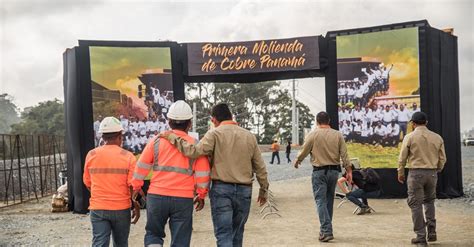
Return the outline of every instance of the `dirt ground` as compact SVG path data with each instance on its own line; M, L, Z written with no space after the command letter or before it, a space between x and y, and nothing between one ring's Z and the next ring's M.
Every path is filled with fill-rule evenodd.
M311 190L310 176L296 179L273 182L271 186L282 217L270 216L265 219L261 219L260 209L254 201L246 228L244 239L244 246L319 246L318 237L319 225ZM0 245L91 245L91 228L88 216L69 213L50 214L49 209L49 199L41 199L40 203L32 202L8 208L0 212ZM378 212L368 215L358 216L351 213L356 207L349 202L345 203L339 208L335 208L334 217L334 229L335 239L332 243L342 246L409 246L410 240L413 236L410 211L404 199L386 199L382 200L369 200L370 205ZM474 246L474 206L459 199L437 201L438 242L432 245L439 246ZM215 240L213 232L209 205L207 201L205 209L195 214L192 241L192 246L215 246ZM142 217L137 225L132 226L130 236L130 246L143 246L144 227L146 220L145 211L142 211ZM254 189L254 199L256 198L257 185ZM169 237L165 243L169 246ZM336 199L336 206L340 201Z

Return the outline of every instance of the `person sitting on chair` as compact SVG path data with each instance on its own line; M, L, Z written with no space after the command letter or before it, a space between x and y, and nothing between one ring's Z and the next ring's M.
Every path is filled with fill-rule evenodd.
M380 195L381 189L379 183L380 178L374 169L370 168L358 169L354 169L354 166L352 166L353 182L352 184L357 186L357 188L351 191L343 184L347 182L344 174L338 181L338 185L341 189L346 195L347 199L357 205L360 209L357 215L361 215L372 212L370 206L369 208L367 197L376 197Z

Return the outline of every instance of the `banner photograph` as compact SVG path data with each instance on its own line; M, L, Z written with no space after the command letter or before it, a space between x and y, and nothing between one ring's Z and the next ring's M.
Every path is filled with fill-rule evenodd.
M89 50L90 56L91 82L93 107L94 143L98 146L104 144L98 131L101 120L107 116L115 116L120 120L125 133L123 147L135 154L140 153L148 141L161 131L168 130L167 111L174 99L173 92L171 57L170 47L109 47L91 46Z
M413 129L409 122L412 114L420 109L418 27L368 33L340 36L336 37L337 55L337 74L339 130L345 137L351 157L357 158L362 167L385 168L397 168L399 149L404 136Z
M319 69L319 55L318 36L285 39L249 41L242 42L210 43L187 43L188 67L188 76L230 74L273 72Z

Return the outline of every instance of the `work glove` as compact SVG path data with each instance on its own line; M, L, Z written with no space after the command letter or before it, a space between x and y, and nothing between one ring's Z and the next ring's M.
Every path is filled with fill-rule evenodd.
M202 210L205 204L205 200L204 199L197 196L194 201L195 209L197 211L198 211Z

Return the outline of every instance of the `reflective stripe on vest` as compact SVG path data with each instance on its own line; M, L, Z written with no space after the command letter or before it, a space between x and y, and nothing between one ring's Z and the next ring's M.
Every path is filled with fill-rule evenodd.
M209 186L209 182L205 182L203 183L197 183L197 187L200 188L208 188Z
M152 168L153 164L150 164L138 161L137 163L137 167L142 168L148 170L150 170Z
M160 166L158 163L159 145L161 137L159 137L155 139L154 146L154 161L153 170L155 171L159 171L174 172L189 175L193 175L193 167L194 159L192 159L188 158L188 161L189 165L188 169L172 166Z
M135 173L134 171L133 176L135 179L144 180L146 176L147 175L142 175L136 172Z
M210 172L208 171L196 171L195 174L196 177L208 177L210 174Z
M124 168L89 168L90 175L91 174L128 174L128 169Z

